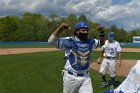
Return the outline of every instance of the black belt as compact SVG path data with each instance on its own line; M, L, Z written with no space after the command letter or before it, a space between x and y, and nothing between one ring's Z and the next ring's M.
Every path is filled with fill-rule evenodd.
M73 73L69 71L67 72L72 75L81 76L81 77L85 75L84 73L76 74L78 73ZM87 73L85 74L88 74L88 70Z
M115 59L115 57L106 57L104 58L111 59Z

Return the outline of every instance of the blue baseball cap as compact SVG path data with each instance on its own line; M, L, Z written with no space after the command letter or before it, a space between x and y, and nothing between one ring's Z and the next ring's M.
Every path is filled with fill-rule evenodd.
M76 34L76 32L78 29L83 28L89 28L89 26L87 22L83 21L82 21L76 24L76 30L75 29L74 34Z
M108 37L114 37L115 35L115 33L111 31L111 32L108 33Z
M88 23L83 21L82 21L76 24L76 30L82 28L89 28Z

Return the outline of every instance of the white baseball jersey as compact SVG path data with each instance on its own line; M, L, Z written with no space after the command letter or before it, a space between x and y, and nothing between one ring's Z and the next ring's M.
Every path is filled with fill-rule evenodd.
M119 43L115 40L114 39L111 43L107 40L106 40L104 45L102 47L103 50L105 51L103 55L106 57L113 57L111 58L116 57L116 54L120 52L121 52L121 48Z
M115 70L116 61L115 63L116 54L120 52L121 52L121 48L119 43L115 40L114 39L111 43L107 40L106 40L104 45L102 47L103 51L104 49L104 54L103 54L105 58L104 58L100 68L100 73L105 74L106 69L109 68L111 78L112 77L114 77L116 73L116 68Z
M90 54L92 51L94 49L98 47L100 43L99 40L95 39L92 38L84 42L80 41L77 37L66 37L64 38L59 38L58 42L57 43L57 47L60 49L64 49L65 51L65 56L68 58L66 64L64 68L65 68L63 78L63 93L93 93L93 91L91 79L89 76L88 69L89 71ZM71 64L71 60L73 60L74 58L74 62L75 63ZM78 76L78 74L83 74L82 76ZM71 39L71 38L75 41L73 42L74 41L70 41ZM77 64L75 66L75 68L73 64ZM74 53L73 54L73 55L70 54ZM80 67L79 65L80 63ZM71 73L73 74L70 74Z
M123 91L123 93L140 93L140 60L138 60L136 64L132 67L126 79L120 84L118 88L114 90L114 93L119 93L119 91Z

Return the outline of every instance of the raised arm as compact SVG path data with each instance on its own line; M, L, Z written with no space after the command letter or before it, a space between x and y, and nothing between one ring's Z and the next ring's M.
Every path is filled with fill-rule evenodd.
M59 34L64 30L69 29L68 25L65 23L63 23L58 27L57 28L52 34L49 38L48 41L48 43L52 43L55 42L56 39Z
M98 29L96 30L100 32L100 46L104 45L105 41L105 37L104 26L100 25L99 26L98 25L96 29Z

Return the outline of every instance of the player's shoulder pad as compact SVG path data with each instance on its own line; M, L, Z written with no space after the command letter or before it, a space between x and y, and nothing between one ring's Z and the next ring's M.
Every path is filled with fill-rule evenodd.
M72 41L71 37L65 37L65 41L64 39L63 43L66 48L72 48L72 46L71 39Z
M94 41L98 39L91 38L87 39L92 42L96 42Z
M70 39L72 37L63 37L63 39Z
M91 38L90 44L94 45L96 49L100 44L100 40L98 39Z
M94 39L95 42L100 42L100 40L98 39Z

